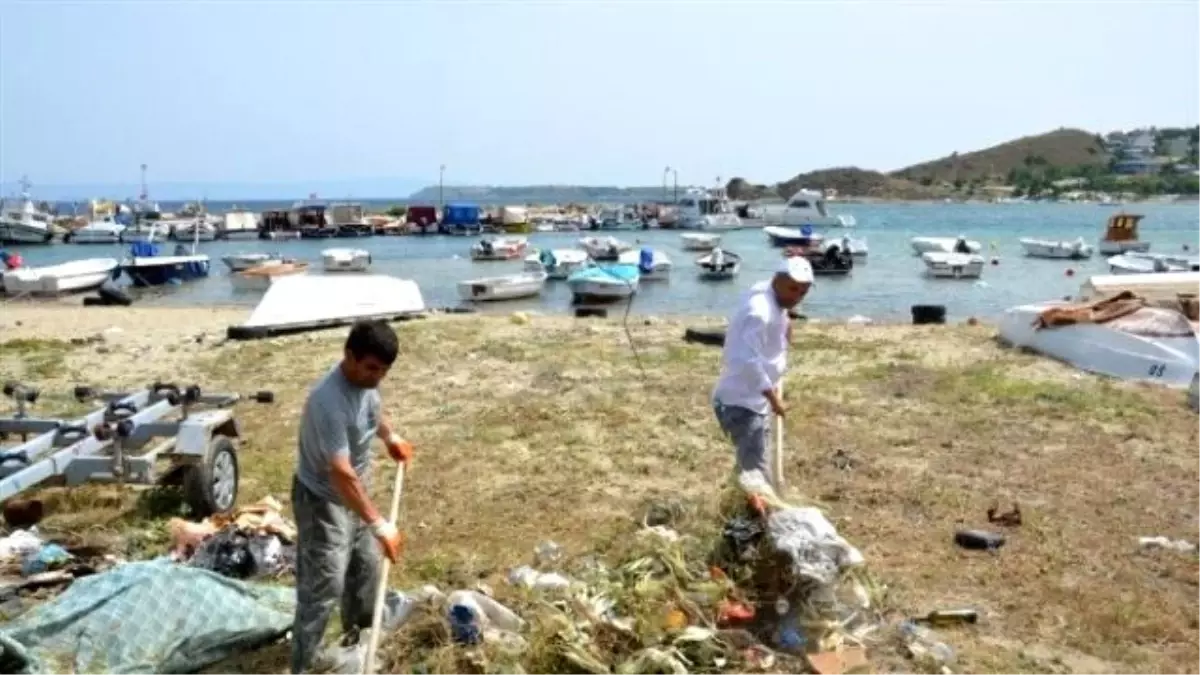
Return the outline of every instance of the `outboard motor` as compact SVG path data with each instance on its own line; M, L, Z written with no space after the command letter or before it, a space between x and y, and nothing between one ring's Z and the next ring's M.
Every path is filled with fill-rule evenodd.
M965 238L960 236L957 240L955 246L954 252L964 254L970 254L971 252L970 248L965 239Z
M712 253L711 259L714 269L719 270L724 266L725 259L723 251L719 248L715 248Z
M494 251L492 241L488 239L482 239L480 243L482 250L486 253L491 255Z
M654 256L652 248L642 248L640 252L639 261L639 270L644 274L648 274L652 272L654 268Z

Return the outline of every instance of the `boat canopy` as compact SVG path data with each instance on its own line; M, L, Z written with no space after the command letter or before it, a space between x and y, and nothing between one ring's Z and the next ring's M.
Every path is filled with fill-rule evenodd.
M1124 241L1136 241L1138 237L1138 226L1144 215L1119 213L1109 217L1104 238L1107 241L1117 242Z
M461 225L474 226L479 224L481 215L481 209L477 204L467 203L448 203L445 207L443 215L443 222L447 225Z

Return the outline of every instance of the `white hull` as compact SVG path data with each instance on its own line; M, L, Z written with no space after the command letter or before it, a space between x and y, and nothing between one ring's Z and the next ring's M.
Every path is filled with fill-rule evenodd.
M580 245L593 260L614 261L618 259L619 255L634 248L631 244L612 237L585 237L578 241Z
M175 230L174 237L176 241L185 242L199 241L200 242L211 242L216 240L217 236L216 230L209 227L201 227L197 232L194 228L188 227L188 228Z
M669 281L673 265L671 260L664 254L656 250L652 253L652 263L649 270L640 267L641 257L641 250L631 250L619 255L618 262L639 267L640 279L644 281Z
M868 254L868 247L865 239L852 239L847 237L845 238L828 240L823 243L826 249L835 245L839 247L848 249L852 257L857 258L866 258Z
M620 299L629 297L636 293L640 282L628 283L616 280L610 282L593 280L588 279L569 282L570 287L573 294L595 297Z
M926 275L936 278L975 279L981 276L985 261L982 256L975 254L962 254L938 252L930 252L922 254L922 260L926 266Z
M227 240L240 241L252 240L258 238L258 233L257 229L248 230L244 229L240 229L236 230L227 230L222 233L220 237Z
M481 241L472 246L470 253L471 259L475 261L499 261L516 259L523 257L529 244L525 238L494 238Z
M740 270L740 262L723 270L714 270L707 268L701 268L698 276L702 280L713 281L730 280L736 277Z
M323 267L325 272L366 272L372 261L370 253L360 249L328 249L322 252Z
M1049 302L1010 308L1002 319L998 330L1000 338L1017 347L1028 348L1087 371L1123 379L1153 382L1172 387L1187 388L1195 377L1200 359L1200 346L1194 334L1169 337L1151 337L1121 330L1110 324L1080 324L1036 330L1033 324L1042 311L1065 303ZM1188 323L1180 316L1180 329Z
M711 250L721 243L721 235L709 234L686 233L680 235L683 250L706 251Z
M1149 274L1200 271L1200 260L1142 253L1132 251L1111 257L1106 260L1112 274Z
M234 272L243 271L273 261L278 262L280 259L278 255L266 253L248 253L244 254L236 254L222 257L222 260L229 269Z
M1092 257L1095 249L1081 240L1073 241L1053 241L1023 238L1019 240L1027 256L1040 258L1061 259L1086 259Z
M1097 250L1101 255L1111 255L1129 252L1146 252L1150 250L1151 242L1134 240L1118 241L1101 240L1098 245Z
M914 237L910 242L913 249L917 255L931 252L950 253L954 253L958 240L953 237ZM976 254L982 252L982 246L979 241L967 240L966 244L971 253Z
M113 272L119 266L119 261L111 258L100 258L73 261L57 265L34 268L24 268L8 272L3 275L3 287L8 294L43 294L52 295L87 290L98 287L111 277Z
M532 297L540 294L547 278L546 273L539 273L522 274L499 277L485 278L459 282L458 287L459 297L465 301L476 302L511 300Z
M526 257L524 263L524 270L528 273L545 273L550 280L565 280L572 274L591 265L586 253L575 250L553 250L554 264L549 266L543 264L539 253L535 252Z
M155 232L150 228L128 228L121 234L121 242L126 244L143 243L151 243L156 236L161 238L161 232Z
M740 256L718 249L713 252L696 260L696 264L699 268L699 279L704 280L716 281L733 279L740 272Z
M85 226L76 230L69 235L69 243L76 244L118 244L122 242L122 236L123 228L96 228Z
M741 229L743 225L741 218L732 213L720 213L716 214L696 215L682 215L677 222L677 227L684 229L707 231L728 231Z
M0 242L25 243L47 243L51 238L50 229L46 226L4 220L0 220Z

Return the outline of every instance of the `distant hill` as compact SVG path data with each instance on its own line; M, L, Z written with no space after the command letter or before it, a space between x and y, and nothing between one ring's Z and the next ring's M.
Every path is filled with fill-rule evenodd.
M442 189L435 185L420 189L407 197L408 202L419 202L437 203L440 198L446 201L466 201L487 204L542 204L597 203L603 202L620 203L652 202L662 200L664 195L662 186L643 187L590 186L568 185L495 186L446 186Z
M1056 167L1105 166L1110 160L1102 138L1096 134L1078 129L1062 129L1038 135L1024 137L985 149L963 154L954 153L948 156L908 167L892 172L891 176L927 185L953 182L957 180L965 182L1004 178L1014 171L1035 165Z
M802 188L817 190L835 190L839 195L846 196L897 199L932 199L947 196L949 191L939 187L922 185L906 179L893 177L880 172L853 167L839 167L803 173L773 186L751 184L741 178L734 178L726 186L730 198L737 200L747 200L779 198L786 199Z

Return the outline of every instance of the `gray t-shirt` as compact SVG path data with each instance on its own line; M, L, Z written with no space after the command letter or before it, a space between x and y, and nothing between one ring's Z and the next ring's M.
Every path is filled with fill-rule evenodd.
M310 391L304 407L300 423L297 474L299 481L316 495L335 503L342 502L331 482L330 465L337 456L348 456L352 466L365 486L368 481L371 455L370 446L376 434L380 418L381 400L378 390L360 388L353 385L343 375L339 363L314 385Z

